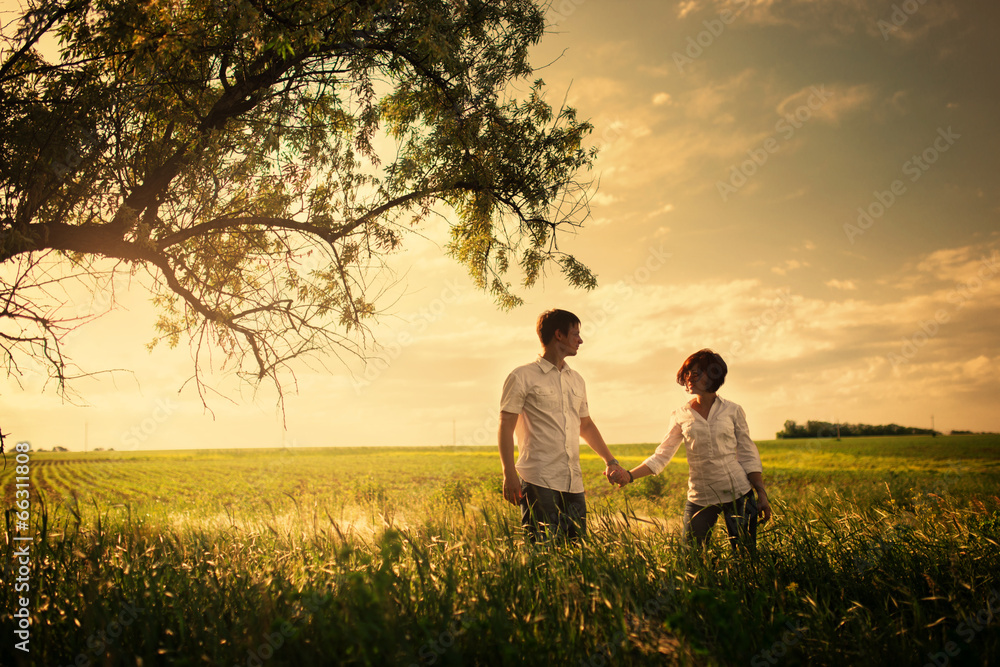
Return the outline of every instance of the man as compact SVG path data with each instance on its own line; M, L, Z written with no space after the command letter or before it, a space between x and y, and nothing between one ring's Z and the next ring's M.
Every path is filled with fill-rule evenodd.
M579 318L567 311L555 309L545 312L538 318L537 331L544 352L535 362L516 368L506 379L502 393L499 435L499 448L504 477L503 494L506 500L521 507L523 525L532 542L549 531L571 538L583 538L586 533L586 505L579 455L580 437L607 463L605 474L609 479L619 474L627 474L610 452L589 413L584 380L566 364L565 358L576 355L582 342ZM514 460L514 440L516 430L520 451L516 466Z

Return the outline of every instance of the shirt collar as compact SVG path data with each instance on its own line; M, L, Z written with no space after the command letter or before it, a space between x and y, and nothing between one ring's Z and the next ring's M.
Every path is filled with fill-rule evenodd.
M557 370L556 366L540 355L539 356L536 361L543 373L547 373L552 370ZM569 365L564 361L563 371L569 370Z
M709 416L718 411L721 411L728 402L720 395L716 393L716 399L713 403L709 413ZM694 408L690 404L690 402L686 402L683 407L690 412L695 412Z

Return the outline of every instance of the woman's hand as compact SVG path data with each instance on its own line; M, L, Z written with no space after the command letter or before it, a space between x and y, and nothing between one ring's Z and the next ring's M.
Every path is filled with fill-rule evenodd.
M762 524L767 522L771 518L773 513L770 505L768 499L764 484L763 476L761 472L752 472L747 475L749 481L757 496L757 504L758 522Z
M606 473L610 483L618 485L620 489L632 481L630 473L626 470L620 467L616 467L615 469L609 469Z
M618 464L610 464L604 472L610 484L615 484L621 487L629 483L629 473Z
M757 501L758 523L763 524L767 522L771 518L773 513L767 497L766 491L762 489L757 489Z

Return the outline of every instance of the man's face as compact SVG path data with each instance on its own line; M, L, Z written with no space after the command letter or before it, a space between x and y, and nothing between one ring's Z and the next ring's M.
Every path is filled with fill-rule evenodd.
M575 324L570 327L568 335L558 330L555 333L555 340L562 348L566 356L575 356L583 342L580 332L580 324Z

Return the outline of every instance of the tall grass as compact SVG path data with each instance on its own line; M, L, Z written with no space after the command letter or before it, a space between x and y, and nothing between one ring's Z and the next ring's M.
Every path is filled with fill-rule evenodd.
M761 532L757 558L732 554L723 538L703 550L686 548L676 533L651 527L635 509L636 497L618 506L598 502L589 515L590 538L581 544L554 541L532 545L523 539L515 511L482 486L449 482L432 489L422 510L403 517L390 491L365 479L354 488L360 514L371 521L344 521L345 506L298 505L293 512L264 511L256 517L231 516L224 525L169 522L134 511L114 512L99 506L85 517L60 510L37 516L37 537L32 550L32 632L30 662L14 648L9 630L0 646L3 665L391 665L872 664L924 664L940 653L952 664L987 665L1000 656L997 618L979 625L994 590L1000 590L1000 498L960 499L947 494L901 500L889 491L861 500L831 490L775 501L780 518ZM14 545L9 528L1 549L3 626L12 622ZM947 655L950 641L959 653Z
M0 544L0 665L266 665L665 664L778 665L813 664L985 665L998 662L1000 515L998 439L973 437L760 443L777 519L760 532L757 558L735 557L721 538L704 551L687 549L676 532L687 479L683 455L661 474L612 494L595 459L583 459L590 506L590 538L582 543L526 543L515 510L501 501L495 451L462 449L156 453L105 453L91 460L33 468L33 543L31 553L31 654L13 649L15 550L10 523ZM616 456L634 466L651 451L650 445L615 446ZM13 492L9 471L0 474L9 508ZM60 462L59 455L39 454L32 461Z

